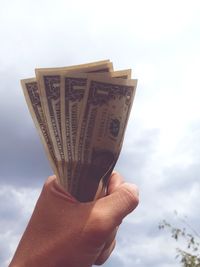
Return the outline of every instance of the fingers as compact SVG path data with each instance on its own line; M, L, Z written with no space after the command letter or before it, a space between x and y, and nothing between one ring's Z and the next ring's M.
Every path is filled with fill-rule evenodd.
M122 176L118 174L118 173L114 171L111 176L109 180L108 186L108 190L107 191L109 195L113 193L122 183L124 183Z
M115 238L117 230L116 229L114 236L111 235L110 239L107 242L104 247L101 253L98 257L95 262L95 265L102 265L110 256L110 255L114 249L116 244Z
M54 175L50 176L49 176L45 183L43 187L42 194L50 194L52 196L56 197L56 198L61 200L61 199L65 200L69 203L79 203L74 197L61 186L59 182L57 177Z
M110 234L108 237L108 239L107 239L102 251L103 253L103 251L108 249L111 245L115 239L117 232L119 227L116 227Z
M115 247L116 243L116 242L114 239L113 241L109 247L101 253L95 262L95 265L101 265L108 259Z
M139 202L139 194L138 189L136 185L127 183L123 183L110 195L107 197L107 201L110 205L110 217L113 217L114 220L116 225L120 225L121 222L125 216L126 216L134 210L137 206Z
M125 216L126 216L136 208L139 202L139 196L138 189L136 185L127 183L123 183L122 178L118 177L120 175L115 173L111 178L109 191L111 192L111 194L103 198L98 200L97 203L98 208L101 209L102 213L101 216L103 216L106 220L106 226L111 229L115 227L120 224ZM113 179L117 179L114 182Z
M55 180L58 178L54 175L50 176L49 176L45 182L45 184L43 185L47 186Z

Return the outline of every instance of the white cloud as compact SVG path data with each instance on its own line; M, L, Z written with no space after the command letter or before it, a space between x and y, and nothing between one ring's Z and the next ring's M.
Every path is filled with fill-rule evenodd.
M8 266L8 263L13 255L19 241L28 221L36 201L39 195L39 189L25 188L16 189L11 186L2 186L0 192L0 218L1 216L0 225L0 244L1 248L0 257L1 266L4 267Z

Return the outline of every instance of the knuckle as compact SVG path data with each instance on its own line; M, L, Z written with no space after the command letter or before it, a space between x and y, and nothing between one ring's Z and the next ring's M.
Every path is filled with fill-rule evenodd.
M107 260L110 256L115 247L116 243L116 240L113 240L112 244L106 249L104 250L103 251L100 255L95 262L95 265L103 265Z
M124 199L124 201L125 201L127 205L129 210L131 211L135 209L139 203L139 197L137 192L134 193L127 188L128 187L123 187L124 194L122 194L122 199Z
M45 182L43 186L43 190L49 190L47 189L51 186L50 185L55 178L55 176L53 175L51 176L49 176Z

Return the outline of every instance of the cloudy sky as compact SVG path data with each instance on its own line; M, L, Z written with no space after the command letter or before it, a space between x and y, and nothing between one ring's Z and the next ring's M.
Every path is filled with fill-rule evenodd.
M134 182L139 186L141 202L137 210L125 220L120 230L116 250L105 266L110 267L130 267L134 266L175 267L180 265L175 258L175 244L167 233L158 230L158 224L164 218L175 223L173 211L177 210L181 217L187 215L190 223L199 231L200 181L200 83L199 79L200 61L200 0L195 0L151 0L106 0L97 1L87 0L83 1L79 0L70 1L64 0L0 0L0 72L1 82L0 91L1 95L0 104L0 266L6 267L16 248L46 178L52 173L26 105L19 82L21 78L33 77L35 67L47 67L71 65L106 59L113 61L115 69L133 68L133 78L138 78L138 88L126 135L122 152L116 168L129 182Z

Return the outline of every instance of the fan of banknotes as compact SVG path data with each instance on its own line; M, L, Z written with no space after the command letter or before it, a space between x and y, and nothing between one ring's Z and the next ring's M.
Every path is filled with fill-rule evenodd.
M85 202L90 201L106 193L106 188L108 180L117 160L122 147L123 139L135 93L137 80L131 78L131 70L114 71L112 62L105 60L87 64L58 68L39 68L35 70L36 78L25 79L21 81L27 104L33 120L38 131L53 170L63 188L81 202Z

